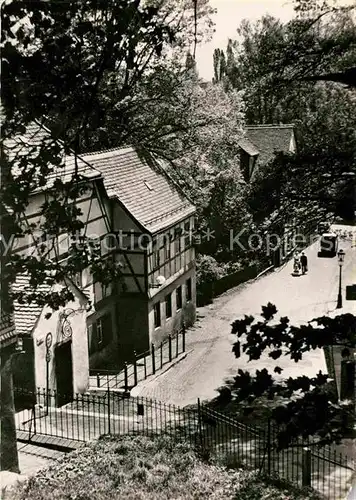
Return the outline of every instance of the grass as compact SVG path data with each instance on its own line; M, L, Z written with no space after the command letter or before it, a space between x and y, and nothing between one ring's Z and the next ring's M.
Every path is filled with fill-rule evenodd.
M296 500L319 499L317 495L307 490L299 490L279 481L266 480L252 472L222 468L213 463L204 463L187 443L175 441L164 435L148 437L139 435L122 437L107 436L63 457L48 468L39 472L24 483L6 493L6 500L90 500L117 500L125 498L125 500L193 500L197 499L226 500Z

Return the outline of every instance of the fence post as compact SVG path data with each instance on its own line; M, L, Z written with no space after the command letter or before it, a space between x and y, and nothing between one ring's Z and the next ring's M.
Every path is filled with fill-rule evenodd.
M267 434L267 469L268 475L271 475L271 421L269 417L268 421Z
M160 345L160 367L162 370L163 362L163 342L161 342Z
M98 372L96 378L97 376L97 387L100 388L100 376Z
M311 486L311 452L310 448L303 448L302 453L302 485L305 486Z
M29 434L28 441L30 442L32 437L31 434L32 428L32 424L34 425L34 429L33 436L36 435L36 409L35 405L32 406L31 415L31 419L29 429Z
M126 393L128 390L128 368L127 363L125 360L124 367L124 387Z
M110 388L108 384L107 394L108 396L108 431L109 435L111 432L110 415L110 409L111 411L110 404Z
M203 445L202 428L201 409L200 399L199 397L197 401L198 411L198 426L199 438L201 449L202 452L203 450Z
M146 381L147 375L147 369L146 354L143 359L144 359L144 378Z
M152 364L152 374L154 375L156 371L155 362L155 347L153 343L151 345Z
M176 358L178 357L179 353L179 331L177 331L176 336Z
M137 355L135 349L134 351L134 382L134 386L136 386L138 382L137 365Z
M185 338L186 330L185 323L183 323L182 334L182 350L184 354L185 351Z
M169 362L173 361L172 360L172 338L170 334L168 338L169 350Z

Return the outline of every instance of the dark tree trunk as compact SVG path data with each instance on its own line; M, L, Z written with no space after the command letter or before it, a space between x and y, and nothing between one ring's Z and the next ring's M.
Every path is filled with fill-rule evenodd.
M20 472L19 467L16 435L14 397L12 375L12 358L15 353L2 353L1 358L1 456L0 460L1 466L1 470L5 470L17 473Z

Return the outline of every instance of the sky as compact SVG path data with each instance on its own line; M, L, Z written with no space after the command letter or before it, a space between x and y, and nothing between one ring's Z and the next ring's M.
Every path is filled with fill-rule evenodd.
M210 5L218 11L213 18L215 25L215 32L210 43L198 45L196 52L197 65L200 77L207 80L211 80L213 75L213 53L215 48L220 48L225 50L229 38L236 38L236 30L242 20L247 19L255 21L267 13L286 22L294 17L294 13L292 0L210 0ZM353 5L355 0L334 0L336 5Z
M236 38L236 30L242 20L247 19L254 21L258 19L267 13L284 21L288 21L294 17L294 12L291 0L210 0L210 5L218 11L213 18L215 25L215 32L210 42L198 46L196 52L197 65L200 77L207 80L211 80L213 75L213 53L215 48L225 49L229 38Z

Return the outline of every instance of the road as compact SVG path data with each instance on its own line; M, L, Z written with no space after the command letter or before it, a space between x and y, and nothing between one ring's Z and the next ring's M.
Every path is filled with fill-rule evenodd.
M277 363L266 355L258 361L249 362L244 354L237 360L231 351L235 337L230 334L232 321L246 314L259 315L262 306L272 301L278 309L278 315L289 317L293 324L300 324L313 318L331 313L336 309L339 269L337 258L317 258L318 242L305 250L309 263L309 271L307 275L296 277L292 275L293 264L291 261L267 275L233 289L215 300L213 304L199 309L197 323L187 334L186 349L188 353L187 357L165 373L153 380L149 379L137 387L135 394L156 399L183 406L196 403L198 397L202 400L211 399L217 395L216 389L224 384L225 380L237 373L238 368L253 371L265 367L273 370ZM282 367L284 376L294 376L298 374L315 375L319 370L326 371L325 361L323 351L317 350L305 355L302 361L296 363L285 357L278 360L278 365ZM340 246L346 253L343 269L343 307L339 312L356 312L356 302L345 301L345 286L356 282L356 271L355 248L351 248L351 241L341 241Z

